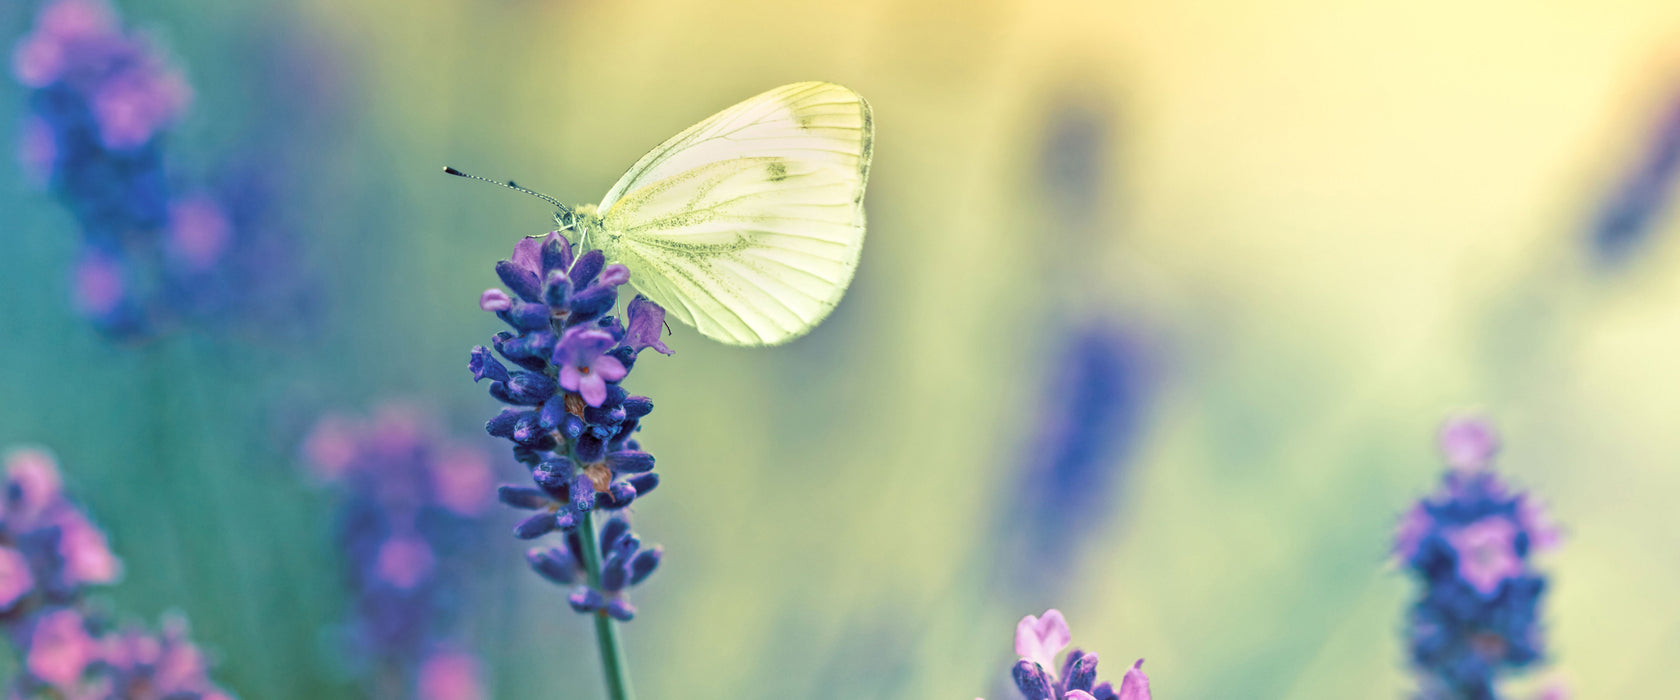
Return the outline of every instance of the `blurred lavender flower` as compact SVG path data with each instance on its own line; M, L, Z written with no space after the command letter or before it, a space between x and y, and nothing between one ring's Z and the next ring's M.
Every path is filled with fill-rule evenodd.
M1141 669L1143 660L1139 659L1124 675L1118 690L1110 683L1097 681L1097 655L1076 649L1070 650L1060 667L1059 676L1050 670L1056 668L1055 659L1071 642L1071 635L1063 615L1057 609L1049 609L1040 617L1026 616L1018 623L1015 639L1015 650L1020 659L1012 669L1012 677L1025 700L1151 700L1148 678Z
M557 232L520 241L510 259L497 264L497 273L511 292L491 288L480 297L480 308L494 312L515 330L494 336L495 354L481 345L473 350L469 365L475 380L490 379L490 395L510 406L486 424L489 434L512 441L516 458L531 470L532 486L505 485L498 493L506 505L533 512L514 531L519 539L533 539L560 529L568 535L565 543L527 553L532 567L547 580L575 587L568 601L579 612L599 612L623 621L635 614L623 593L652 574L663 554L659 547L643 549L622 512L604 524L595 543L593 534L576 529L594 509L620 511L658 486L653 456L641 450L632 437L653 406L648 398L630 395L619 386L646 347L670 355L661 338L664 310L639 295L627 304L623 322L610 314L618 302L618 288L630 279L623 265L606 266L603 253L594 249L574 259L569 242ZM600 557L599 580L589 580L590 560ZM511 369L496 358L497 353L514 365Z
M54 0L41 6L32 32L19 41L12 56L13 77L32 91L20 146L20 162L31 179L51 190L73 215L83 235L82 250L71 276L76 308L104 332L115 337L142 337L178 320L216 318L231 305L273 300L282 259L264 239L280 235L253 223L262 201L249 188L217 187L181 195L173 191L164 161L166 132L183 116L193 96L184 78L149 41L124 28L113 9L101 0Z
M1410 611L1408 638L1411 661L1421 677L1420 697L1430 700L1491 700L1498 697L1495 683L1504 674L1536 664L1545 653L1538 608L1547 580L1529 563L1532 554L1556 546L1559 534L1530 495L1511 492L1491 468L1499 440L1490 426L1479 419L1454 419L1442 427L1439 446L1450 467L1438 492L1422 499L1402 517L1395 543L1395 556L1423 585L1423 592Z
M1667 209L1674 193L1676 177L1680 172L1680 93L1670 100L1641 157L1605 203L1591 229L1590 244L1599 262L1612 264L1624 261L1638 248Z
M209 681L206 657L188 638L185 620L177 617L165 619L163 635L153 635L139 628L115 629L98 615L87 611L82 599L86 586L114 583L122 571L104 536L63 493L55 460L42 450L21 449L7 455L4 497L0 501L0 624L22 655L22 671L8 690L8 698L115 700L224 700L230 696Z
M367 420L334 415L322 418L305 442L303 453L319 478L340 485L345 494L337 530L358 615L352 630L355 653L375 667L371 679L385 696L405 687L404 697L469 699L483 696L475 659L461 651L455 622L464 584L463 574L476 569L493 482L487 456L481 451L440 439L431 424L413 407L388 403Z
M1023 590L1052 590L1066 575L1066 564L1081 542L1079 533L1090 531L1114 510L1114 489L1140 433L1149 379L1142 351L1133 340L1101 322L1074 328L1052 364L1044 402L1040 405L1038 433L1022 461L1017 484L1011 494L1013 505L1004 532L1013 553L1003 557Z

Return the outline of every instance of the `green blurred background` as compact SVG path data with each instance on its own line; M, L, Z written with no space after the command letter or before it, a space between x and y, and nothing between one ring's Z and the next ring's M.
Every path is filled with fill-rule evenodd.
M871 100L878 129L864 261L845 303L813 334L781 349L730 349L677 326L671 358L645 357L630 386L657 401L642 438L659 457L666 484L637 510L638 531L669 552L625 632L636 683L645 698L1001 698L1015 619L1055 605L1069 616L1076 643L1118 664L1143 656L1159 698L1400 698L1408 688L1398 636L1410 585L1385 562L1395 516L1437 478L1431 431L1448 411L1480 408L1506 433L1505 471L1549 502L1568 539L1542 566L1556 575L1547 610L1555 667L1582 698L1647 698L1671 695L1680 654L1680 473L1672 457L1680 447L1680 222L1664 218L1626 265L1595 265L1585 240L1592 216L1642 149L1680 79L1680 4L1081 2L541 2L530 0L215 3L161 0L119 3L129 19L162 39L195 85L196 105L170 144L175 167L200 170L257 139L287 139L285 222L317 283L318 317L286 333L190 331L138 346L107 342L70 309L67 276L78 237L72 219L9 166L0 172L0 445L39 443L59 453L72 490L110 532L128 576L105 596L144 617L179 608L221 660L219 678L244 697L357 697L358 685L336 668L325 630L348 615L330 535L334 496L300 479L296 443L318 414L405 396L432 404L469 440L496 408L465 372L466 351L499 328L474 302L516 239L548 228L542 203L442 176L445 163L581 202L595 201L646 148L720 108L780 83L817 78L846 84ZM1052 592L1005 587L996 573L1027 564L998 552L1063 328L1095 318L1145 340L1152 377L1132 450ZM502 569L483 572L469 631L500 697L597 698L600 686L588 630L555 589L527 573L510 536ZM1054 176L1058 128L1079 123L1078 202ZM0 142L14 142L25 93L0 86ZM25 7L0 7L0 35L8 45L28 27ZM522 472L485 437L508 481Z

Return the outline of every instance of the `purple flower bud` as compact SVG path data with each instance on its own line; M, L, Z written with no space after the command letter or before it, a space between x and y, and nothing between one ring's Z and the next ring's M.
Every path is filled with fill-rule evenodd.
M578 573L572 556L563 545L549 548L534 548L527 551L526 558L532 569L544 578L556 584L569 585L577 583Z
M541 285L539 279L534 271L520 267L511 261L502 261L497 264L495 270L506 287L526 302L537 303L541 301Z
M604 603L604 599L600 593L590 588L580 588L568 596L568 602L574 611L581 613L588 613L600 609Z
M542 404L555 394L558 387L556 381L545 374L536 372L522 371L514 373L507 383L508 393L511 399L507 402L522 405L537 405Z
M609 558L602 563L601 585L604 590L610 592L616 592L622 589L628 581L629 575L627 562L621 558Z
M608 286L590 286L574 294L570 300L571 321L580 322L593 320L611 310L617 299L617 290ZM609 332L607 337L612 338Z
M518 509L529 510L540 508L549 505L552 501L545 492L536 488L507 485L500 485L497 491L498 498L502 503Z
M653 403L649 398L640 396L633 396L626 398L622 405L625 411L627 419L638 419L651 413L653 409Z
M651 471L655 465L655 459L651 454L644 452L627 450L608 454L605 461L607 466L616 474L633 474Z
M1012 670L1012 675L1018 688L1027 700L1055 700L1051 680L1039 665L1031 661L1023 659L1016 663Z
M536 538L553 531L559 526L555 513L544 511L528 516L516 526L514 532L516 537L523 540L528 540Z
M622 518L615 517L608 520L602 527L600 535L600 551L604 553L611 552L618 541L630 532L630 527L627 521Z
M550 320L550 311L548 307L540 304L528 303L515 303L510 310L498 312L498 316L520 331L541 331L549 328Z
M605 506L610 509L622 509L631 504L638 495L636 489L628 483L623 481L618 481L610 484L608 493L603 495L608 496L608 501Z
M480 303L480 308L485 311L494 312L506 311L512 307L512 300L506 292L500 289L492 288L486 290L481 294Z
M510 376L506 368L483 346L478 346L473 349L469 362L469 368L473 375L475 382L488 378L494 381L507 382Z
M541 265L543 270L564 270L570 267L572 263L572 253L570 242L558 232L551 232L545 239L543 244Z
M539 423L544 429L551 430L559 429L568 415L566 411L564 395L554 394L543 403L540 413ZM568 439L575 436L568 435Z
M576 440L582 435L586 427L586 425L583 420L575 416L568 414L562 421L560 432L566 436L568 440Z
M574 446L575 451L579 460L587 463L600 462L605 453L605 442L594 434L587 432L578 437Z
M654 490L659 485L659 474L650 472L631 477L626 482L636 490L638 497L643 497Z
M605 265L605 255L599 248L587 252L580 256L571 267L570 275L574 282L574 291L581 291L594 282L596 277Z
M563 270L556 269L549 272L544 286L544 302L550 307L556 309L563 309L567 307L572 297L572 288L571 281Z
M574 509L580 512L588 511L592 509L595 503L595 492L594 484L589 475L580 473L574 477L571 487L571 504Z
M662 559L663 553L662 547L655 547L639 552L630 562L630 585L638 585L652 574L657 568Z
M1094 653L1081 653L1064 676L1067 689L1073 690L1092 691L1096 680L1098 656Z
M489 435L510 440L513 436L515 427L523 413L512 409L503 409L498 415L486 423L486 430Z
M621 264L613 264L604 268L599 279L600 284L617 287L628 282L630 275L629 269L625 266Z
M607 604L606 609L607 614L614 619L623 622L627 622L633 619L636 612L635 608L627 601L620 598L611 599Z

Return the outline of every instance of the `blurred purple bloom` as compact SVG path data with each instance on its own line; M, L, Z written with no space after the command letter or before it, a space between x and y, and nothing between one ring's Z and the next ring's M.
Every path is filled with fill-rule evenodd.
M82 250L73 273L76 309L110 337L144 336L183 321L236 320L265 328L298 323L298 303L310 290L294 280L295 232L276 230L268 221L270 195L257 176L236 170L216 179L215 185L185 196L175 193L165 166L164 135L186 111L192 92L181 75L150 42L125 28L109 4L94 0L52 0L41 5L32 31L18 42L12 54L13 75L31 91L18 159L29 178L48 188L73 215L82 234ZM271 164L265 162L251 172L266 172ZM249 312L272 311L267 317Z
M1455 469L1470 470L1483 468L1489 465L1500 449L1499 437L1486 420L1479 417L1470 416L1450 419L1443 424L1439 432L1438 440L1439 448L1447 464Z
M439 647L458 648L455 612L467 572L478 569L479 542L488 534L485 518L493 482L488 457L480 450L442 438L426 414L406 404L392 403L380 407L370 418L324 415L303 443L302 453L316 476L341 486L345 494L337 533L358 615L352 627L358 656L424 689L427 658Z
M1538 608L1548 580L1531 566L1531 554L1556 545L1557 533L1528 495L1512 492L1491 467L1500 440L1484 420L1449 420L1440 433L1440 450L1449 467L1437 492L1418 501L1403 517L1394 546L1395 556L1423 586L1410 611L1408 637L1411 662L1419 674L1423 697L1480 700L1496 699L1496 684L1501 675L1536 664L1544 653Z
M9 698L69 698L141 700L224 700L230 696L210 682L205 658L186 637L184 620L166 619L161 638L136 628L120 630L84 610L82 595L86 586L113 583L122 571L102 532L63 493L55 460L42 450L22 449L7 454L4 499L0 503L0 623L19 649L24 673L12 681Z
M417 697L421 700L482 700L488 696L484 688L481 665L475 656L456 650L446 649L432 652L422 664L417 685Z

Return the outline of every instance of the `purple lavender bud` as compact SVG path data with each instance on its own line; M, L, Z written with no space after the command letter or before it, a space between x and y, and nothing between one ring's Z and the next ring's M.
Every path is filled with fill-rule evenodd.
M543 403L540 413L539 422L544 429L551 430L556 430L560 428L567 414L565 406L565 397L561 394L554 394Z
M627 582L629 575L627 562L621 558L607 558L602 564L601 585L605 591L614 592L621 590Z
M523 413L512 409L503 409L499 414L486 423L486 431L490 436L508 439L512 439L515 427Z
M512 299L506 292L500 289L491 288L486 290L481 294L480 303L480 308L485 311L494 312L506 311L512 307Z
M534 539L553 531L559 527L558 520L555 513L544 511L528 516L516 526L514 532L518 539L527 540Z
M575 447L577 458L581 461L587 463L599 462L603 459L605 452L605 442L601 437L591 432L585 432L576 439Z
M655 465L655 458L649 453L637 451L621 451L606 455L606 464L616 474L635 474L651 471Z
M635 489L638 497L644 497L658 486L660 477L657 473L648 472L629 478L626 482Z
M579 575L572 556L562 545L549 548L535 548L528 550L526 554L527 560L533 570L546 579L556 584L567 585L575 584Z
M605 253L598 249L594 249L583 254L572 265L570 275L574 282L574 291L581 291L594 282L596 277L605 265Z
M541 285L537 276L533 271L522 268L511 261L502 261L496 264L496 272L506 287L527 302L537 303L541 301Z
M523 331L540 331L548 328L550 321L550 309L544 305L532 303L515 303L511 309L498 313L499 317L517 329Z
M627 507L638 495L636 489L628 483L623 481L618 481L611 484L607 495L609 499L605 507L612 509L621 509Z
M1026 700L1055 700L1051 680L1039 665L1024 659L1017 662L1012 669L1012 675L1018 688Z
M551 232L546 238L542 247L541 265L543 270L563 270L569 268L572 263L572 251L569 241L557 232Z
M469 362L469 368L473 375L475 382L486 378L496 381L507 382L510 376L506 368L483 346L476 346L473 350Z
M630 586L638 585L650 576L657 568L662 559L663 549L657 546L640 552L630 561Z
M1065 680L1071 677L1074 666L1086 652L1076 648L1068 651L1062 664L1059 677Z
M608 286L590 286L574 294L570 301L571 320L578 322L592 320L611 310L617 299L617 290Z
M641 541L639 537L633 533L628 533L619 539L611 550L610 554L627 560L631 557L634 556L641 546Z
M653 409L653 403L649 398L640 396L630 396L623 401L622 408L624 409L627 419L638 419L651 413Z
M498 487L497 494L499 501L516 509L530 510L539 508L549 505L552 501L545 492L537 488L523 487L503 484Z
M573 292L571 282L563 270L557 269L549 271L544 288L544 302L553 309L563 309L567 307L572 297Z
M621 264L613 264L604 268L600 276L599 283L601 284L615 287L620 286L628 282L630 275L629 268Z
M568 413L563 419L560 428L560 432L569 440L576 440L582 435L586 427L586 423L581 419Z
M1064 675L1067 690L1080 690L1088 692L1092 691L1096 680L1098 656L1094 653L1085 653L1080 655Z
M589 475L580 473L575 476L571 486L571 504L574 509L580 512L589 511L594 507L596 493L593 482Z
M1105 681L1094 687L1090 692L1095 700L1118 700L1118 696L1111 683Z
M600 535L600 552L607 553L613 551L614 547L619 540L630 532L630 527L627 521L622 518L615 517L608 520L602 527Z
M567 510L560 513L557 518L557 525L561 530L570 532L575 530L581 523L579 516L573 511Z
M518 241L508 262L516 268L536 274L541 272L542 254L541 250L545 236L525 236Z
M546 431L541 430L539 415L536 411L525 411L519 413L512 432L512 439L523 444L535 444L548 435Z
M608 602L606 608L606 613L612 618L621 622L627 622L633 619L636 612L635 608L627 601L620 598L615 598Z
M508 394L514 399L510 403L525 405L537 405L542 404L555 394L558 387L557 382L546 374L535 372L522 371L514 373L507 383Z
M605 600L600 593L590 588L581 588L568 595L568 602L574 611L581 613L589 613L602 608Z

